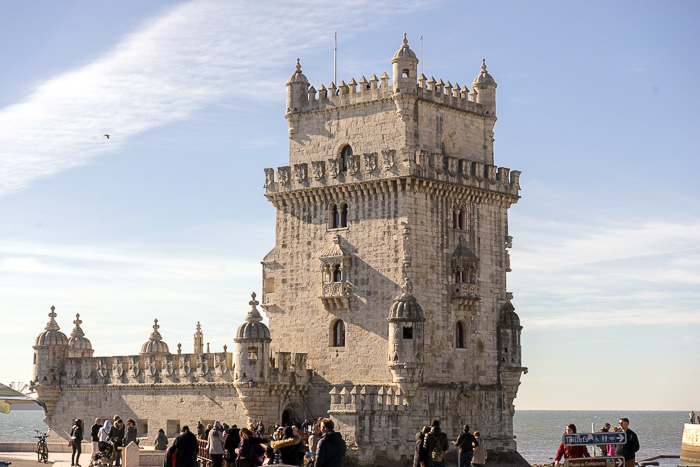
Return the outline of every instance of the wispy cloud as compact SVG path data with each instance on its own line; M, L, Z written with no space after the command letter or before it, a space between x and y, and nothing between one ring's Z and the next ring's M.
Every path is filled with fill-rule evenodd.
M427 6L429 2L405 2L399 7L361 1L342 11L316 0L277 2L274 6L262 7L259 2L200 0L180 5L121 40L114 48L92 63L49 79L39 85L22 101L0 110L0 196L22 189L33 181L86 163L95 157L117 151L130 137L153 128L184 119L204 105L224 96L255 96L257 100L273 95L260 89L276 89L279 94L284 90L270 83L279 83L282 62L286 71L292 70L288 55L290 50L298 52L312 50L322 40L318 32L340 23L348 38L376 24L388 13L397 15ZM365 14L369 7L373 10L372 17Z
M552 223L538 228L526 228L522 236L523 252L513 251L513 269L511 285L519 299L519 310L525 326L530 329L547 328L578 328L617 325L680 325L700 323L700 316L695 297L700 280L699 268L700 262L700 220L692 219L685 223L645 223L634 227L610 223L596 226L558 223Z

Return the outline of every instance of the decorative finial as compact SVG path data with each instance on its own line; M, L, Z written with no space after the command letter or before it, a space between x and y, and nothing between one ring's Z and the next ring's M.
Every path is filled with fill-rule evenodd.
M149 337L149 340L154 341L158 341L162 340L162 336L160 334L158 330L160 327L158 324L158 319L154 319L153 331Z
M227 346L228 345L224 344L223 349L224 349L224 353L228 352L227 351Z
M485 58L482 58L482 63L481 68L482 72L486 72L487 68L485 64Z
M178 350L178 354L181 354L181 348L182 344L180 343L178 343L177 346Z
M410 280L406 277L404 279L404 283L402 287L403 291L407 294L411 294L412 292L412 284Z
M57 316L55 312L55 308L52 304L51 308L51 313L49 313L50 320L49 321L45 327L45 330L49 331L54 330L59 330L60 328L55 320Z
M76 320L73 321L74 325L75 323L75 328L72 330L71 335L73 337L83 337L84 333L80 326L83 322L80 318L80 314L76 314Z
M300 58L297 58L296 69L296 73L301 73L301 71Z
M153 327L154 331L156 331L157 332L160 327L158 324L158 319L154 319L154 323Z
M404 47L408 47L407 33L405 31L403 34L403 45Z
M76 314L76 320L73 321L73 322L78 328L82 322L84 321L80 320L80 314Z
M256 299L256 293L254 292L253 291L251 295L252 299L249 303L251 305L254 310L258 304L259 306L259 303Z
M206 352L207 354L210 353L210 344L211 343L207 342L207 348Z
M199 321L197 323L196 330L197 328L197 332L201 332L201 325Z

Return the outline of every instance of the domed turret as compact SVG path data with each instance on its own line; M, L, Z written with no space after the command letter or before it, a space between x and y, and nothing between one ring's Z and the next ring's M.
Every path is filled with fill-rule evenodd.
M491 115L495 115L496 111L496 104L495 91L497 84L491 75L487 72L487 68L485 64L485 59L482 59L481 71L475 78L472 85L473 90L476 92L476 102L483 105L487 112Z
M388 318L389 326L388 353L388 365L392 374L393 382L398 384L408 398L412 397L416 387L422 380L424 361L424 325L425 319L422 309L412 294L412 283L406 278L402 293L397 297L392 305Z
M252 309L246 315L245 322L238 328L234 342L234 359L235 371L234 380L242 382L263 383L269 379L269 345L271 341L269 329L262 321L262 317L256 307L259 303L256 299L254 291L251 295L252 299L249 303Z
M154 319L153 331L149 337L149 340L143 344L140 354L142 355L149 354L169 354L169 349L167 344L163 341L161 336L158 330L160 327L157 319Z
M294 73L290 77L287 82L287 114L292 114L301 110L303 104L308 98L307 92L309 87L309 83L306 77L302 72L299 58L297 58L296 68Z
M520 320L509 298L501 309L498 327L499 364L510 367L521 367L521 349L520 336L522 328L520 324Z
M53 305L49 314L50 319L42 333L37 336L34 347L33 376L34 383L45 386L50 385L58 385L68 351L68 340L65 334L60 332L60 328L55 319L57 315Z
M82 321L79 314L76 314L76 320L74 321L75 327L71 332L71 336L68 340L68 357L91 357L93 354L91 343L88 339L84 337L85 335L80 325Z
M394 55L392 61L394 93L398 92L407 93L415 93L417 85L417 65L419 61L414 53L409 47L406 33L404 33L403 43L399 50Z

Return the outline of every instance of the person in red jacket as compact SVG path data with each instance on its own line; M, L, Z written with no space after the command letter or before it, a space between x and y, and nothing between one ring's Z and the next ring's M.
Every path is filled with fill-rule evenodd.
M587 448L584 446L565 446L562 440L557 451L555 459L555 466L559 466L559 462L563 456L564 459L577 458L590 457ZM569 424L566 426L565 433L568 434L572 434L577 432L575 424Z

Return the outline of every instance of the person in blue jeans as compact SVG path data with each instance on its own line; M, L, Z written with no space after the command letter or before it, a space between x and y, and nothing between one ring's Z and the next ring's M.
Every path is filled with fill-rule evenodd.
M458 437L456 441L452 442L459 448L458 463L458 467L470 467L474 453L474 449L480 444L469 431L469 425L464 425L462 432Z

